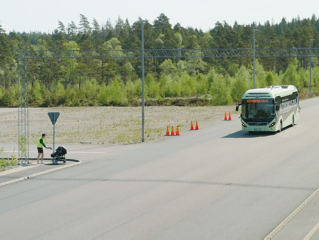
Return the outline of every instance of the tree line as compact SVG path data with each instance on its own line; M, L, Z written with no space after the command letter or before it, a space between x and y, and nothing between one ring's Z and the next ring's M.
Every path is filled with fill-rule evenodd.
M29 60L28 71L30 106L77 106L104 105L123 106L140 104L141 92L141 66L140 59L91 59L80 56L76 59ZM101 25L94 18L91 22L81 13L79 25L72 22L66 25L59 20L57 28L50 34L38 32L7 32L0 25L0 106L8 107L17 105L18 54L19 50L35 51L40 50L108 50L141 49L141 23L137 21L131 25L128 20L117 19L114 25L109 21ZM195 97L204 98L212 105L227 105L239 100L243 92L252 87L252 59L244 58L191 58L187 59L145 59L146 76L145 80L147 101L151 104L163 104L164 98L188 98ZM200 29L184 28L178 23L172 26L166 14L162 14L152 23L144 22L145 49L168 49L185 48L190 49L213 48L252 48L253 29L259 30L256 34L256 48L281 48L304 47L309 48L309 39L314 39L313 47L318 47L319 39L319 19L314 15L308 19L295 18L288 22L284 17L278 25L267 21L263 24L253 23L249 25L239 25L236 21L232 27L226 23L217 22L211 30L204 32ZM309 85L309 58L304 57L297 58L262 58L257 60L256 77L256 87L264 87L274 84L294 84L301 90ZM314 85L319 84L318 58L313 58L312 63L313 81ZM165 104L172 104L166 101Z

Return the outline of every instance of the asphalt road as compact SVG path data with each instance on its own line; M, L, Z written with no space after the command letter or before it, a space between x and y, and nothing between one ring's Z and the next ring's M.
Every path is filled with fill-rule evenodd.
M3 239L229 239L262 239L292 212L319 187L319 110L319 98L301 102L301 118L298 124L276 134L250 134L241 132L239 119L233 117L233 121L227 122L177 137L169 137L165 141L142 144L102 148L92 146L72 147L72 158L78 157L84 164L0 188L0 234Z

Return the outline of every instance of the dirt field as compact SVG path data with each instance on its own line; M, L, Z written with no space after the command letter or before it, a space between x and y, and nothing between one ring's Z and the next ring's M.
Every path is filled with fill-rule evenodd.
M61 113L56 125L56 144L62 144L67 143L74 144L78 144L82 142L90 142L93 144L103 144L108 145L134 143L141 141L141 107L82 107L78 108L75 107L71 108L29 108L29 115L30 144L35 144L43 131L48 135L46 141L48 144L52 143L52 139L53 127L47 113L56 111ZM176 131L176 125L180 125L180 133L184 134L189 131L191 121L198 121L200 129L217 123L223 121L225 112L232 112L233 120L237 119L235 110L235 106L215 107L178 107L172 106L168 107L145 107L145 141L152 141L165 138L166 126L173 126ZM18 120L17 111L11 112L6 109L0 109L0 139L0 143L17 143Z

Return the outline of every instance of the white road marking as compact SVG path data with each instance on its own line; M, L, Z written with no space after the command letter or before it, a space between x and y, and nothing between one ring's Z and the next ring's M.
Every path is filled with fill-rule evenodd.
M99 154L108 153L106 152L68 152L68 154L74 153L78 154L76 153L87 154ZM3 151L6 153L11 153L14 151ZM29 151L32 152L38 152L36 151ZM19 151L15 151L13 152L17 152Z
M289 221L293 218L309 203L319 192L319 187L315 192L310 195L299 207L295 210L283 221L270 233L263 239L265 240L271 240L284 226L288 224Z
M303 240L310 240L319 229L319 221L311 230L305 237Z
M70 153L78 153L91 154L96 154L107 153L105 152L67 152Z

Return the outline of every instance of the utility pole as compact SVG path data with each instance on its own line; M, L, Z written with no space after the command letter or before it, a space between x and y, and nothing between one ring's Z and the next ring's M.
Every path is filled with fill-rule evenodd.
M141 33L142 55L141 53L142 59L142 142L146 141L145 140L144 136L145 134L145 111L144 88L144 32L143 28L144 26L144 22L147 22L147 20L141 20Z
M312 58L311 54L312 56L311 51L311 44L314 39L310 39L310 77L309 92L309 98L311 98L311 74L312 62Z
M253 29L253 89L255 89L255 32L259 30L256 29Z

